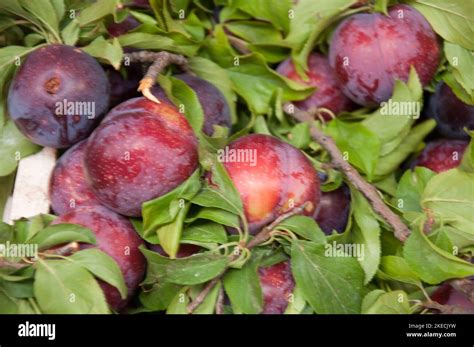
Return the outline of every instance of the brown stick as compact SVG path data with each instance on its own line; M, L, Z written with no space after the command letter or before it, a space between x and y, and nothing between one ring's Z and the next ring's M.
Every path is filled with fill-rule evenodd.
M219 292L216 304L216 314L224 314L224 290L222 285L219 290Z
M271 231L279 224L286 219L290 217L295 215L300 214L306 209L311 208L311 202L305 202L305 203L276 218L272 223L262 229L253 239L249 241L245 247L248 249L251 249L263 243L269 239ZM204 300L208 294L217 283L227 271L228 267L226 267L221 274L216 277L208 283L195 299L188 305L187 309L188 313L192 313ZM238 259L238 255L231 255L230 262Z
M354 186L358 190L367 198L373 208L394 230L394 234L400 241L404 242L411 232L398 215L393 212L382 200L377 189L366 181L343 157L340 151L332 138L324 133L312 124L313 118L309 113L299 110L291 104L288 103L284 105L284 111L300 122L308 122L312 138L320 144L331 156L333 165L344 173L347 178Z
M155 83L159 74L165 68L171 64L179 65L184 71L188 71L187 66L187 61L184 56L171 53L165 51L159 52L139 51L137 52L127 53L123 56L133 62L148 63L152 63L144 76L139 83L138 91L142 92L145 97L153 102L160 103L160 101L151 93L151 89Z
M0 268L10 269L15 270L21 269L25 267L32 265L20 262L13 262L0 258Z

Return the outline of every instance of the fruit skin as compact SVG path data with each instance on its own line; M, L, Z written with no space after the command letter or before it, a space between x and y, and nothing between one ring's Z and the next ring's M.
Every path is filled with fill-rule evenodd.
M427 144L425 148L415 161L414 166L422 166L428 168L437 173L443 172L459 166L462 160L463 154L468 144L468 141L440 139L440 140L433 141Z
M109 83L110 87L110 106L113 107L132 98L141 96L139 92L137 91L137 87L142 77L142 71L141 64L133 63L125 67L126 72L126 76L124 77L121 72L118 71L111 67L105 69Z
M211 136L214 130L213 125L218 125L224 127L230 128L232 124L231 123L230 108L224 96L219 89L209 82L205 80L195 76L187 74L180 74L178 75L172 76L186 83L189 87L193 89L196 94L203 109L204 117L203 131L206 135ZM159 100L163 100L171 103L164 91L161 87L156 85L152 88L152 92Z
M464 309L474 313L474 304L462 293L453 288L449 283L444 283L438 287L436 291L431 295L431 299L437 302L442 305L452 305L459 306Z
M67 150L59 159L56 163L51 179L50 192L50 199L52 208L56 215L60 215L74 210L83 206L96 206L101 204L90 187L87 182L84 173L84 166L83 162L84 156L84 152L87 141L83 140Z
M30 54L20 68L12 81L8 96L8 109L11 117L21 132L33 142L43 146L58 148L68 147L87 137L98 123L107 110L109 101L109 86L104 71L97 61L78 48L65 45L49 45L38 49ZM89 103L84 105L95 105L95 115L93 119L89 119L88 114L60 115L58 111L58 104L63 102Z
M242 200L246 217L249 225L249 231L254 234L262 227L286 212L307 202L311 203L303 214L311 216L318 207L320 199L320 182L316 171L309 160L297 149L289 144L271 136L258 134L250 134L242 137L229 144L228 149L231 153L240 150L247 150L246 153L254 153L256 160L254 164L250 161L224 161L224 165ZM294 202L292 207L290 198Z
M331 235L334 229L337 233L341 233L345 230L349 217L351 200L350 191L346 184L330 192L322 192L319 206L320 206L319 210L315 216L315 220L326 235Z
M342 93L341 88L334 71L331 67L327 58L320 54L316 53L312 53L308 58L308 69L307 73L309 80L305 81L297 73L291 59L284 60L277 68L277 72L285 76L294 81L318 88L314 93L305 100L294 102L295 106L305 111L309 111L316 108L326 108L330 110L336 115L343 111L350 111L354 106L353 102ZM325 113L321 114L327 122L332 118Z
M468 105L459 100L449 86L444 83L439 83L436 88L435 94L431 96L429 104L429 112L433 118L437 121L437 131L444 137L454 139L461 139L465 140L469 139L469 135L464 130L464 126L470 130L474 130L474 105Z
M128 100L112 109L101 124L93 133L88 141L84 159L86 176L94 192L102 204L117 212L127 216L140 216L142 203L167 193L186 180L198 168L197 140L188 122L178 111L174 106L164 102L158 104L147 99L141 97Z
M106 26L108 32L111 37L117 37L125 34L134 29L138 27L141 23L134 18L133 16L129 15L122 22L118 23L113 22L113 21Z
M183 258L191 256L199 252L202 248L196 245L190 244L180 244L179 249L176 255L176 258ZM168 257L168 256L164 250L160 245L149 244L148 247L151 250L158 253L163 256Z
M88 228L95 234L97 245L83 244L80 245L80 249L97 248L101 250L110 256L116 261L122 272L128 291L128 295L125 300L121 298L120 294L116 288L102 281L99 281L100 285L111 308L116 311L120 311L126 306L133 296L144 276L146 265L146 261L138 247L144 244L128 220L104 207L99 206L79 208L71 212L65 214L56 219L52 224L67 223L77 224Z
M264 267L259 268L258 273L262 290L264 305L263 314L283 314L287 307L289 300L289 296L293 291L295 284L291 271L290 261L285 261L280 263L263 268Z
M379 13L353 15L343 21L337 28L333 35L329 52L330 65L334 69L346 95L358 104L366 106L375 106L391 97L395 80L407 81L411 64L415 67L422 84L426 86L434 76L440 60L440 49L436 35L427 21L420 13L411 7L404 5L395 5L388 10L389 17ZM344 64L344 58L348 58L348 64ZM403 18L398 18L399 14L403 14Z

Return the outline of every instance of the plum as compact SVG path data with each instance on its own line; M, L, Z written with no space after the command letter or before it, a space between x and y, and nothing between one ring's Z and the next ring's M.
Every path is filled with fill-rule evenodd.
M344 231L348 221L350 209L351 197L349 188L345 184L338 188L329 192L322 192L319 206L320 206L319 210L315 216L315 220L326 235L331 235L334 230L340 234Z
M181 258L188 257L195 254L199 252L202 248L196 245L190 244L180 244L179 249L176 255L176 258ZM167 257L168 256L164 250L160 245L149 244L148 247L151 250L158 253L163 256Z
M411 7L404 5L395 5L389 9L388 16L378 13L366 13L356 14L345 19L337 28L332 37L329 53L329 61L343 87L343 92L356 103L366 106L375 106L391 97L395 80L407 81L411 65L415 68L422 84L426 86L434 76L440 61L440 49L436 35L427 21L418 11Z
M204 118L203 131L206 135L211 136L214 130L213 125L218 125L224 127L230 128L231 124L230 111L229 106L223 94L214 85L207 81L198 77L188 74L181 74L173 76L181 80L186 83L189 87L193 89L197 96L202 107L205 119ZM158 86L153 86L152 93L160 100L170 102L162 88Z
M30 54L21 66L12 81L8 96L8 112L21 132L33 142L43 146L58 148L68 147L87 137L98 123L107 110L109 101L109 85L104 71L97 61L80 49L71 46L55 44L40 48Z
M118 23L113 22L109 23L106 27L108 32L111 37L117 37L125 34L134 29L138 27L141 23L134 18L135 17L128 15L122 22Z
M310 203L305 210L304 215L312 216L319 204L320 196L319 186L320 182L316 171L309 160L297 149L289 144L271 136L259 134L245 135L233 142L217 158L222 161L242 200L246 217L249 224L249 231L254 234L262 227L294 207L300 206L306 202Z
M87 182L84 173L84 152L87 142L83 140L67 150L56 163L51 179L50 190L50 197L52 209L55 213L60 215L71 211L83 206L96 206L101 204L90 187Z
M106 74L109 82L110 88L110 106L114 107L121 103L126 101L129 99L141 96L137 89L137 88L142 77L142 71L141 64L133 63L126 67L125 71L126 73L124 77L121 72L116 70L111 67L105 68Z
M258 271L264 302L263 314L283 314L289 304L290 295L293 291L295 284L291 270L290 261L285 261L280 263L266 267L261 267Z
M102 204L117 212L127 216L140 216L142 203L167 193L185 181L198 168L197 140L190 125L183 115L172 105L166 102L156 103L141 97L128 100L112 109L101 124L92 134L88 140L84 159L86 176L94 192Z
M437 130L443 137L454 139L469 139L469 135L464 130L465 127L470 130L474 130L474 105L468 105L459 100L449 86L444 83L439 83L436 88L435 94L431 96L429 103L429 111L431 115L437 122Z
M52 224L67 223L77 224L90 229L96 236L97 245L83 244L80 245L80 249L85 249L95 247L112 257L117 263L123 275L128 291L127 299L122 299L118 290L114 287L102 281L99 282L108 303L113 310L120 311L126 306L133 296L144 276L146 265L146 260L138 248L144 243L135 231L132 225L128 220L104 207L99 206L82 207L58 217Z
M466 310L474 313L474 303L471 302L468 297L454 288L448 283L444 283L438 287L436 291L431 295L431 299L437 302L442 305L451 305L458 306Z
M336 115L343 111L348 111L352 109L354 105L352 101L343 94L337 78L326 57L320 54L312 53L308 59L308 69L307 73L309 80L305 81L299 76L291 59L287 59L277 67L277 72L297 82L318 88L315 92L305 100L294 102L295 106L305 111L309 111L318 108L327 108ZM327 122L332 118L325 113L321 113Z
M461 163L464 152L468 144L468 141L440 139L440 140L433 141L428 143L425 148L415 161L414 166L422 166L428 168L437 173L443 172L456 167Z

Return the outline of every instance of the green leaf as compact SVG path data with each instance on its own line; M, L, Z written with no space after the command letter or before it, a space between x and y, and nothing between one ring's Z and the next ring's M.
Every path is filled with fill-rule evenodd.
M292 57L298 70L301 72L307 69L307 58L310 52L312 51L322 32L333 23L337 21L344 12L357 1L353 0L335 0L327 1L299 0L293 7L293 17L290 22L290 29L287 37L286 42L293 47L292 52Z
M388 154L379 158L377 166L374 174L379 177L388 175L389 174L398 168L409 155L416 150L423 140L436 126L436 122L432 119L418 124L414 127L412 129L406 137L404 137L403 142L394 150Z
M220 208L237 215L243 215L243 205L239 194L222 163L223 161L218 159L212 164L210 180L213 182L193 198L192 202L195 204L206 207L211 207Z
M467 94L473 96L474 86L474 73L472 67L474 64L474 53L458 45L445 41L444 44L444 52L451 69L453 75L456 81L460 84ZM462 94L456 93L456 88L453 89L456 95L462 99ZM466 103L473 104L474 102L471 97Z
M4 213L7 201L11 193L13 188L15 175L11 173L11 175L0 177L0 216L4 216Z
M74 241L95 244L96 241L94 233L88 229L79 225L63 223L49 226L38 232L34 236L28 240L28 243L33 244L37 244L40 251L43 250L48 249L54 246Z
M470 34L474 31L474 19L472 15L474 8L472 1L456 1L434 0L412 0L409 4L422 13L431 25L436 33L447 41L457 44L469 50L474 50L474 36Z
M188 314L187 307L189 303L189 298L187 294L186 296L186 292L190 289L187 287L183 287L183 288L179 290L169 304L166 311L167 314Z
M201 186L199 170L196 170L189 178L175 189L160 197L146 202L142 205L143 229L141 236L146 240L155 243L156 237L155 229L159 226L172 222L180 210L179 199L190 200L199 190Z
M213 252L206 252L193 255L189 257L177 259L170 259L148 250L142 248L142 252L148 260L147 278L151 278L157 281L161 281L184 285L193 285L206 282L221 274L227 266L229 261L229 257Z
M417 74L414 68L410 68L409 82L405 83L396 79L392 97L386 102L381 102L381 107L362 122L367 128L377 135L381 143L380 155L383 156L397 150L397 148L403 141L414 121L420 117L421 107L421 101L423 90ZM404 105L412 105L416 107L401 107Z
M115 15L118 8L119 0L99 0L94 3L86 7L82 10L77 18L78 23L82 27L86 25L99 20L106 16L111 14Z
M8 121L6 125L0 130L0 176L6 176L12 173L16 168L18 164L18 160L36 152L40 150L41 147L27 140L16 127L12 121Z
M58 43L62 43L59 34L59 19L57 15L56 8L51 2L50 0L37 0L33 1L25 0L19 0L19 1L23 8L32 14L37 20L41 22L42 26L48 30L54 36Z
M231 8L240 10L251 15L257 19L265 20L271 23L279 30L287 32L289 28L289 14L292 4L290 0L281 0L277 1L265 0L254 0L250 1L244 0L235 0L231 2Z
M227 234L224 227L220 224L209 222L202 222L200 223L195 223L189 226L184 229L182 234L181 241L187 241L205 243L214 243L223 244L227 242Z
M199 44L186 37L186 36L180 33L154 33L134 32L122 35L118 39L121 46L128 46L139 49L152 50L164 50L179 54L183 54L187 56L194 56L199 48Z
M232 227L236 228L240 228L240 220L238 216L234 214L221 209L213 208L203 208L195 215L186 219L185 223L191 223L199 219L203 219L212 221L223 225Z
M462 162L461 163L460 168L465 171L472 173L474 173L474 140L472 137L471 140L464 153Z
M269 106L278 88L282 90L282 101L296 100L300 100L305 98L312 94L313 88L299 84L280 75L268 67L260 54L252 54L240 58L237 66L229 66L227 70L235 90L247 103L251 111L257 114L268 114L270 111Z
M179 248L180 240L183 227L183 223L190 204L186 204L181 208L180 208L175 219L170 223L159 226L157 230L157 233L160 244L165 252L173 259L175 258Z
M113 38L112 42L106 41L101 35L92 42L87 46L81 48L85 51L85 52L94 57L99 59L99 60L111 65L117 70L119 69L123 56L123 52L121 47L117 38Z
M34 285L34 292L39 306L43 313L52 314L68 314L91 313L102 314L110 312L103 293L97 282L91 274L81 266L75 263L62 260L49 260L47 261L41 261L37 264L37 268Z
M462 171L458 169L453 169L439 174L432 178L428 183L422 196L421 204L423 208L429 211L437 222L445 225L449 225L457 229L474 234L474 174Z
M365 295L362 305L362 314L410 314L410 308L409 304L408 297L404 291L398 290L387 293L381 290L375 290Z
M98 249L91 248L82 250L73 254L69 259L73 259L76 263L82 266L92 273L95 277L99 278L105 282L118 289L118 290L123 300L127 297L127 288L120 268L113 258Z
M141 291L139 295L140 302L148 309L152 311L160 311L165 310L169 306L176 295L182 287L178 285L172 283L166 282L156 282L151 287L146 289L146 291Z
M184 113L195 133L200 137L204 121L204 113L196 92L183 81L176 78L160 75L158 79L160 85L164 90L167 96L180 110L184 107Z
M395 203L398 208L404 212L412 211L417 212L423 212L421 205L420 206L421 197L426 186L429 181L436 174L432 171L424 167L415 167L415 170L407 170L400 179L395 196L396 198Z
M193 312L193 314L213 314L215 310L216 303L218 298L219 292L222 286L221 282L218 282L211 290L207 295L203 301Z
M306 300L316 312L321 314L328 313L359 313L362 300L362 293L364 277L364 273L356 259L347 257L338 257L330 258L325 255L325 246L303 241L294 241L291 248L292 270L296 283L301 289Z
M381 146L381 142L378 136L362 124L358 123L350 123L344 122L338 119L334 119L329 124L327 128L327 133L335 140L336 144L344 156L347 157L348 161L362 171L368 176L369 181L372 180L379 156Z
M77 20L74 19L66 26L62 29L61 33L62 39L63 37L64 44L74 46L77 42L79 38L80 30L79 24L78 24Z
M286 219L277 225L274 229L288 230L302 237L315 243L324 244L326 243L326 239L325 235L320 228L313 218L305 216L296 215Z
M466 277L474 274L474 266L467 262L435 246L419 228L415 228L405 243L403 251L405 259L413 271L425 282L431 284L437 284L449 279Z
M352 231L353 243L363 245L363 257L358 259L365 273L365 284L369 283L372 278L375 274L379 266L381 254L381 243L380 238L381 230L379 224L371 206L362 194L356 190L352 190L351 195L351 202L354 220L356 225Z
M259 258L254 258L249 261L240 269L232 269L228 270L223 279L225 291L231 302L234 313L255 314L261 313L263 309L263 295L258 274Z
M410 267L404 258L396 256L383 256L381 260L380 268L377 274L377 277L383 280L393 280L409 284L415 285L421 287L422 285L419 277Z

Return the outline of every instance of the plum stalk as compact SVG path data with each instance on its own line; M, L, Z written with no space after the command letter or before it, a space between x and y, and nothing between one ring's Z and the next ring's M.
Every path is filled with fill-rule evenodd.
M398 215L393 212L381 199L380 194L374 186L370 184L344 159L342 154L331 137L325 134L314 125L312 114L299 109L290 103L286 103L283 107L285 112L300 122L307 122L310 127L310 131L312 138L322 146L331 156L333 166L342 171L347 178L354 186L358 190L365 196L377 214L383 218L393 229L395 237L403 243L408 238L410 231Z

